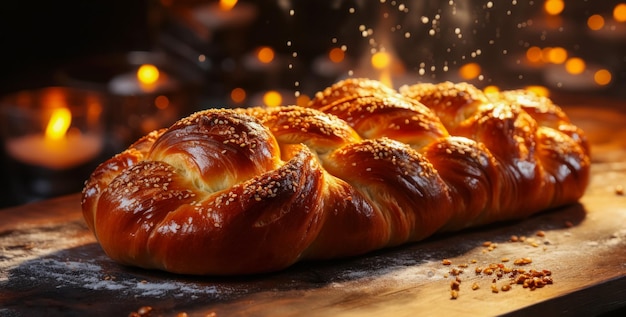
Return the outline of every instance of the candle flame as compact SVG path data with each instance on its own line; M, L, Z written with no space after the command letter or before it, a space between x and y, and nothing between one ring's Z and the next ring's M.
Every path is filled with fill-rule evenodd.
M220 0L219 3L219 8L224 11L229 11L237 4L238 0Z
M157 67L153 65L149 64L143 64L145 65L141 65L137 71L137 79L138 79L140 83L148 85L154 84L158 79L160 75L160 73Z
M69 109L65 108L56 108L53 112L46 128L45 135L46 139L58 140L63 139L66 133L70 126L72 117Z

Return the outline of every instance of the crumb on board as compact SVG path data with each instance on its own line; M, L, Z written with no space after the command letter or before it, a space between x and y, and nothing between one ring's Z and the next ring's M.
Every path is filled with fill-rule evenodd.
M449 274L453 276L457 276L463 273L463 270L461 269L456 268L452 268L449 273Z
M129 313L128 317L149 317L153 309L151 306L141 306L137 311Z
M136 311L132 312L127 316L130 317L150 317L152 312L153 312L153 308L150 306L142 306ZM204 317L217 317L217 313L213 311L207 313ZM185 312L179 312L174 316L179 317L188 317L188 314Z
M458 295L458 291L454 290L451 290L451 299L457 299L459 294Z
M515 260L514 263L516 265L526 265L532 263L532 259L527 257L523 257L525 258L520 258Z
M498 293L499 291L497 287L496 283L492 283L491 285L491 289L492 293Z
M521 257L513 259L508 257L500 257L500 263L478 264L478 260L474 259L470 260L472 267L467 262L463 262L455 267L451 268L443 277L447 278L451 276L455 278L450 283L450 299L458 299L461 291L462 277L465 268L473 269L475 277L489 277L491 284L489 288L492 293L509 292L516 284L525 289L534 290L553 283L552 274L550 270L538 270L531 268L523 268L534 263L530 257ZM536 239L531 237L512 235L509 242L523 242L532 246L539 245ZM484 248L482 253L489 252L498 246L496 242L486 241L481 244ZM471 283L470 289L475 291L481 289L479 282L475 281ZM452 265L453 260L447 258L442 260L442 265L448 266ZM534 234L538 237L546 237L545 231L539 230Z

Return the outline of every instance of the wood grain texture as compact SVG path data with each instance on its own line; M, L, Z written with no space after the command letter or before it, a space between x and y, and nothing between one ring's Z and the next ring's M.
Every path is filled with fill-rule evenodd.
M591 184L579 204L545 212L522 221L498 224L431 238L422 242L372 253L361 257L332 261L300 263L282 272L233 278L189 277L119 266L105 255L87 228L80 212L80 195L72 195L0 211L0 316L35 316L44 312L48 316L125 316L143 306L152 306L151 316L173 316L184 311L190 316L205 316L213 311L218 316L360 316L366 315L387 316L442 315L468 316L487 315L555 315L588 316L626 307L626 196L618 194L618 186L626 186L626 116L621 110L583 105L564 108L575 123L587 132L592 145L593 160ZM475 273L475 269L494 263L517 268L512 261L523 257L532 258L532 263L522 267L551 270L554 284L533 290L514 284L509 291L502 291L501 286L509 283L509 278ZM453 269L464 270L458 276L461 281L457 299L450 298ZM510 242L512 235L528 238L523 242ZM494 278L500 292L494 294L491 289ZM449 259L452 265L442 265L442 259ZM473 282L480 287L476 290L470 289ZM546 236L536 236L541 230Z

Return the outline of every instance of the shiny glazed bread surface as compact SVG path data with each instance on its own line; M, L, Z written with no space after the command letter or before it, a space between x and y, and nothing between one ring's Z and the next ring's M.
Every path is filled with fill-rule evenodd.
M307 107L287 106L274 108L214 109L197 112L167 128L150 133L119 154L102 163L91 175L84 187L82 205L85 220L106 253L121 264L185 274L222 275L260 273L283 269L300 260L337 258L363 254L378 249L418 241L437 233L506 220L519 219L544 210L576 202L583 194L589 179L589 148L583 132L571 123L563 111L548 99L520 90L488 95L466 83L417 84L394 90L370 79L347 79L319 92Z

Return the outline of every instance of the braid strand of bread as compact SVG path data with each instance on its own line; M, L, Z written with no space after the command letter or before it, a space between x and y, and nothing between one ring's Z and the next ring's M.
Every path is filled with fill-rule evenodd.
M456 230L506 220L519 219L540 211L576 202L583 194L589 178L589 148L583 132L571 123L563 111L547 99L519 90L486 95L471 85L447 83L406 85L397 91L369 79L347 79L319 92L307 107L289 106L272 108L212 109L197 112L167 128L155 131L138 140L126 150L104 162L93 172L84 186L82 204L85 221L108 256L121 264L185 274L208 275L226 275L260 273L283 269L300 260L337 258L358 255L383 248L421 240L439 232Z

